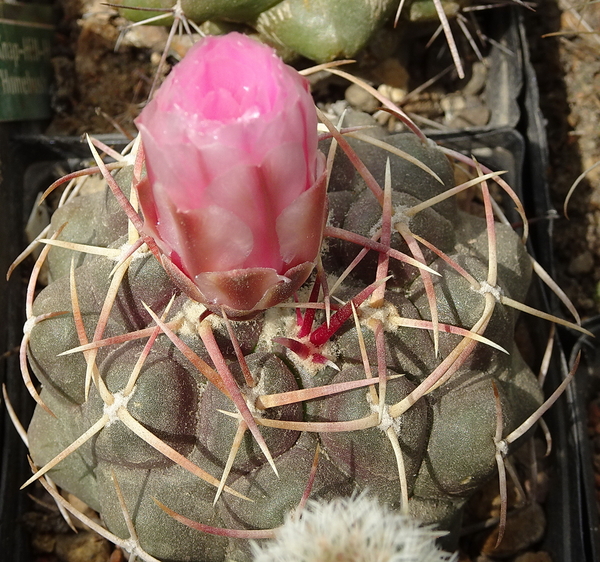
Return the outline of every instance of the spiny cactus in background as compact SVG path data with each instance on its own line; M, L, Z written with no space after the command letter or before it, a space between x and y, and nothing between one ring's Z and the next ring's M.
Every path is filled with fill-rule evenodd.
M439 20L450 45L455 46L448 23L448 17L454 17L467 1L441 0L356 0L282 0L169 0L117 0L115 4L122 7L119 13L133 21L168 24L172 21L183 19L187 26L208 22L204 29L210 33L222 33L241 26L248 26L266 42L279 50L281 54L299 54L315 61L322 62L352 57L365 47L374 34L395 15L395 21L412 22ZM462 78L462 67L454 47L453 55L459 74Z
M543 398L538 381L521 357L514 340L514 326L529 285L533 259L491 199L487 182L494 180L523 212L518 199L500 176L467 157L431 143L405 115L411 133L384 138L379 129L361 127L360 116L349 115L341 132L322 114L321 150L328 153L326 165L318 151L315 112L302 78L253 40L233 34L201 41L174 70L138 121L142 133L121 155L95 140L89 140L98 167L68 176L49 188L72 179L47 233L29 285L21 362L25 382L38 404L27 433L35 474L27 483L39 479L61 505L127 551L145 560L201 561L250 560L252 540L271 538L290 512L310 499L331 500L365 490L389 507L457 535L463 504L502 465L514 442L534 424ZM461 212L454 196L467 189L481 190L485 219ZM105 527L88 520L56 493L54 482L99 512ZM102 172L108 187L77 195L88 173ZM451 159L473 168L473 179L456 187ZM52 282L34 299L35 279L44 262ZM37 393L25 358L43 388ZM328 220L322 189L328 184ZM115 160L105 165L96 148Z

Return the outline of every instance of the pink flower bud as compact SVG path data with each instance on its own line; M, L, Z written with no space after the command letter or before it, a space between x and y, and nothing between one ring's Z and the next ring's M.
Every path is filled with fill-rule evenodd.
M147 177L138 188L146 231L169 259L165 261L167 269L189 295L217 312L222 306L230 317L246 317L288 298L308 277L319 252L326 213L325 172L324 156L317 150L317 118L306 80L293 69L282 62L271 49L241 34L233 33L222 37L207 37L194 46L172 72L136 121L141 134L146 158Z

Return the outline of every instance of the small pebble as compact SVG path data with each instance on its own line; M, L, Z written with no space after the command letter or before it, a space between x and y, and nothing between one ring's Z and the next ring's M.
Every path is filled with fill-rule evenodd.
M369 113L375 111L380 106L380 102L369 93L364 90L363 88L356 84L352 84L345 90L345 99L351 106L360 111L363 111Z
M398 103L404 100L404 99L407 94L407 89L403 88L394 87L387 84L383 84L378 87L378 91L384 96L393 102Z
M444 123L450 127L457 128L473 127L486 125L490 117L490 109L484 105L479 97L470 95L466 96L459 93L455 93L447 96L441 100L441 106L444 112Z
M488 69L482 62L478 61L473 63L472 68L472 75L469 81L463 89L464 96L480 94L486 84Z
M453 93L455 94L450 94L441 100L441 106L445 113L447 118L451 118L455 114L465 109L466 105L466 100L463 95L458 93Z

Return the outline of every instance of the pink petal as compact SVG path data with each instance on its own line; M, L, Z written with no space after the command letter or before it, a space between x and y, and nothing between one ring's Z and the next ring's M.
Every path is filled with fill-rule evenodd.
M326 176L323 157L322 161L323 171L318 181L307 191L301 195L283 211L277 220L276 228L283 261L290 267L309 261L314 261L319 252L326 218Z
M187 273L192 277L203 271L224 271L241 267L252 250L253 244L253 235L251 231L237 216L223 208L214 206L210 206L205 208L173 213L178 223L176 234L179 238L179 244L173 247L177 253Z

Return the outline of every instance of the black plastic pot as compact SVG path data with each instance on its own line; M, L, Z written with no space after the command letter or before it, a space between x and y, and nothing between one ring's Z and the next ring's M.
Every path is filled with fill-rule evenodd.
M31 134L42 130L42 120L50 117L50 103L49 84L51 69L49 62L50 48L53 39L52 10L43 0L34 3L0 2L0 309L3 315L0 324L0 384L4 386L13 406L27 422L33 408L30 399L25 395L18 368L18 354L14 352L22 337L24 291L25 285L19 272L6 282L5 276L9 265L24 246L24 211L30 204L23 182L26 167L36 157L14 142L14 136L21 134ZM26 457L26 449L14 429L3 401L0 411L0 552L3 559L19 562L29 561L29 541L16 523L24 512L28 499L26 495L17 492L24 478L30 471Z
M493 130L507 128L516 128L521 116L520 99L524 83L524 67L523 52L519 30L519 9L513 6L509 8L487 10L478 14L477 18L471 18L475 25L469 25L471 34L476 36L476 26L488 39L488 50L486 56L488 67L487 79L482 94L483 100L490 112L489 122L484 126L468 127L454 132ZM416 65L423 65L422 58L426 60L423 80L431 78L442 70L444 65L453 65L443 34L436 39L436 43L425 49L425 45L438 22L423 36L413 41L412 35L419 33L419 27L413 32L407 31L407 37L402 46L408 53L408 64L411 69L411 58L416 57ZM454 36L460 47L461 58L468 64L477 60L477 56L463 34L460 27L456 25L452 27Z
M0 349L3 354L0 360L0 384L5 385L12 405L26 423L33 410L31 400L24 388L19 371L17 347L21 341L24 318L23 306L25 295L25 284L20 270L7 283L5 276L9 265L24 247L24 215L27 196L23 188L23 178L29 157L11 140L15 133L23 131L24 126L20 124L0 124L0 174L2 178L0 189L0 307L3 316L0 325ZM15 562L29 561L29 541L17 522L24 512L28 503L27 495L17 492L30 471L26 458L27 450L16 432L5 408L3 399L0 417L0 552L8 553Z
M572 451L580 456L579 470L581 475L579 484L572 493L578 493L581 500L581 513L577 514L581 523L582 535L586 541L585 545L589 553L589 560L600 560L600 538L598 508L595 485L592 451L592 446L588 435L586 421L587 407L593 396L597 395L600 390L600 316L596 316L583 322L583 326L594 334L594 338L584 335L578 338L570 351L569 365L573 364L578 354L581 353L581 361L576 377L576 385L572 386L566 397L567 405L567 411L573 424L567 426L568 437Z
M582 400L582 389L586 383L585 365L579 371L562 396L544 418L548 423L554 443L552 480L546 505L547 531L542 547L551 554L553 560L568 562L594 562L600 559L599 517L594 495L594 484L586 426L586 415ZM531 224L531 242L535 257L553 277L554 270L552 245L553 219L558 216L550 201L549 184L547 175L549 156L544 119L539 106L539 93L537 80L529 55L529 50L522 14L518 26L523 50L524 72L524 89L521 102L523 108L522 117L519 127L526 139L524 181L528 188L524 190L525 204L531 218L539 219ZM569 350L576 336L574 331L559 329L559 340L548 378L548 392L552 391L567 375L574 358L568 363L564 349ZM559 316L562 312L557 299L543 287L541 293L544 298L544 308Z

